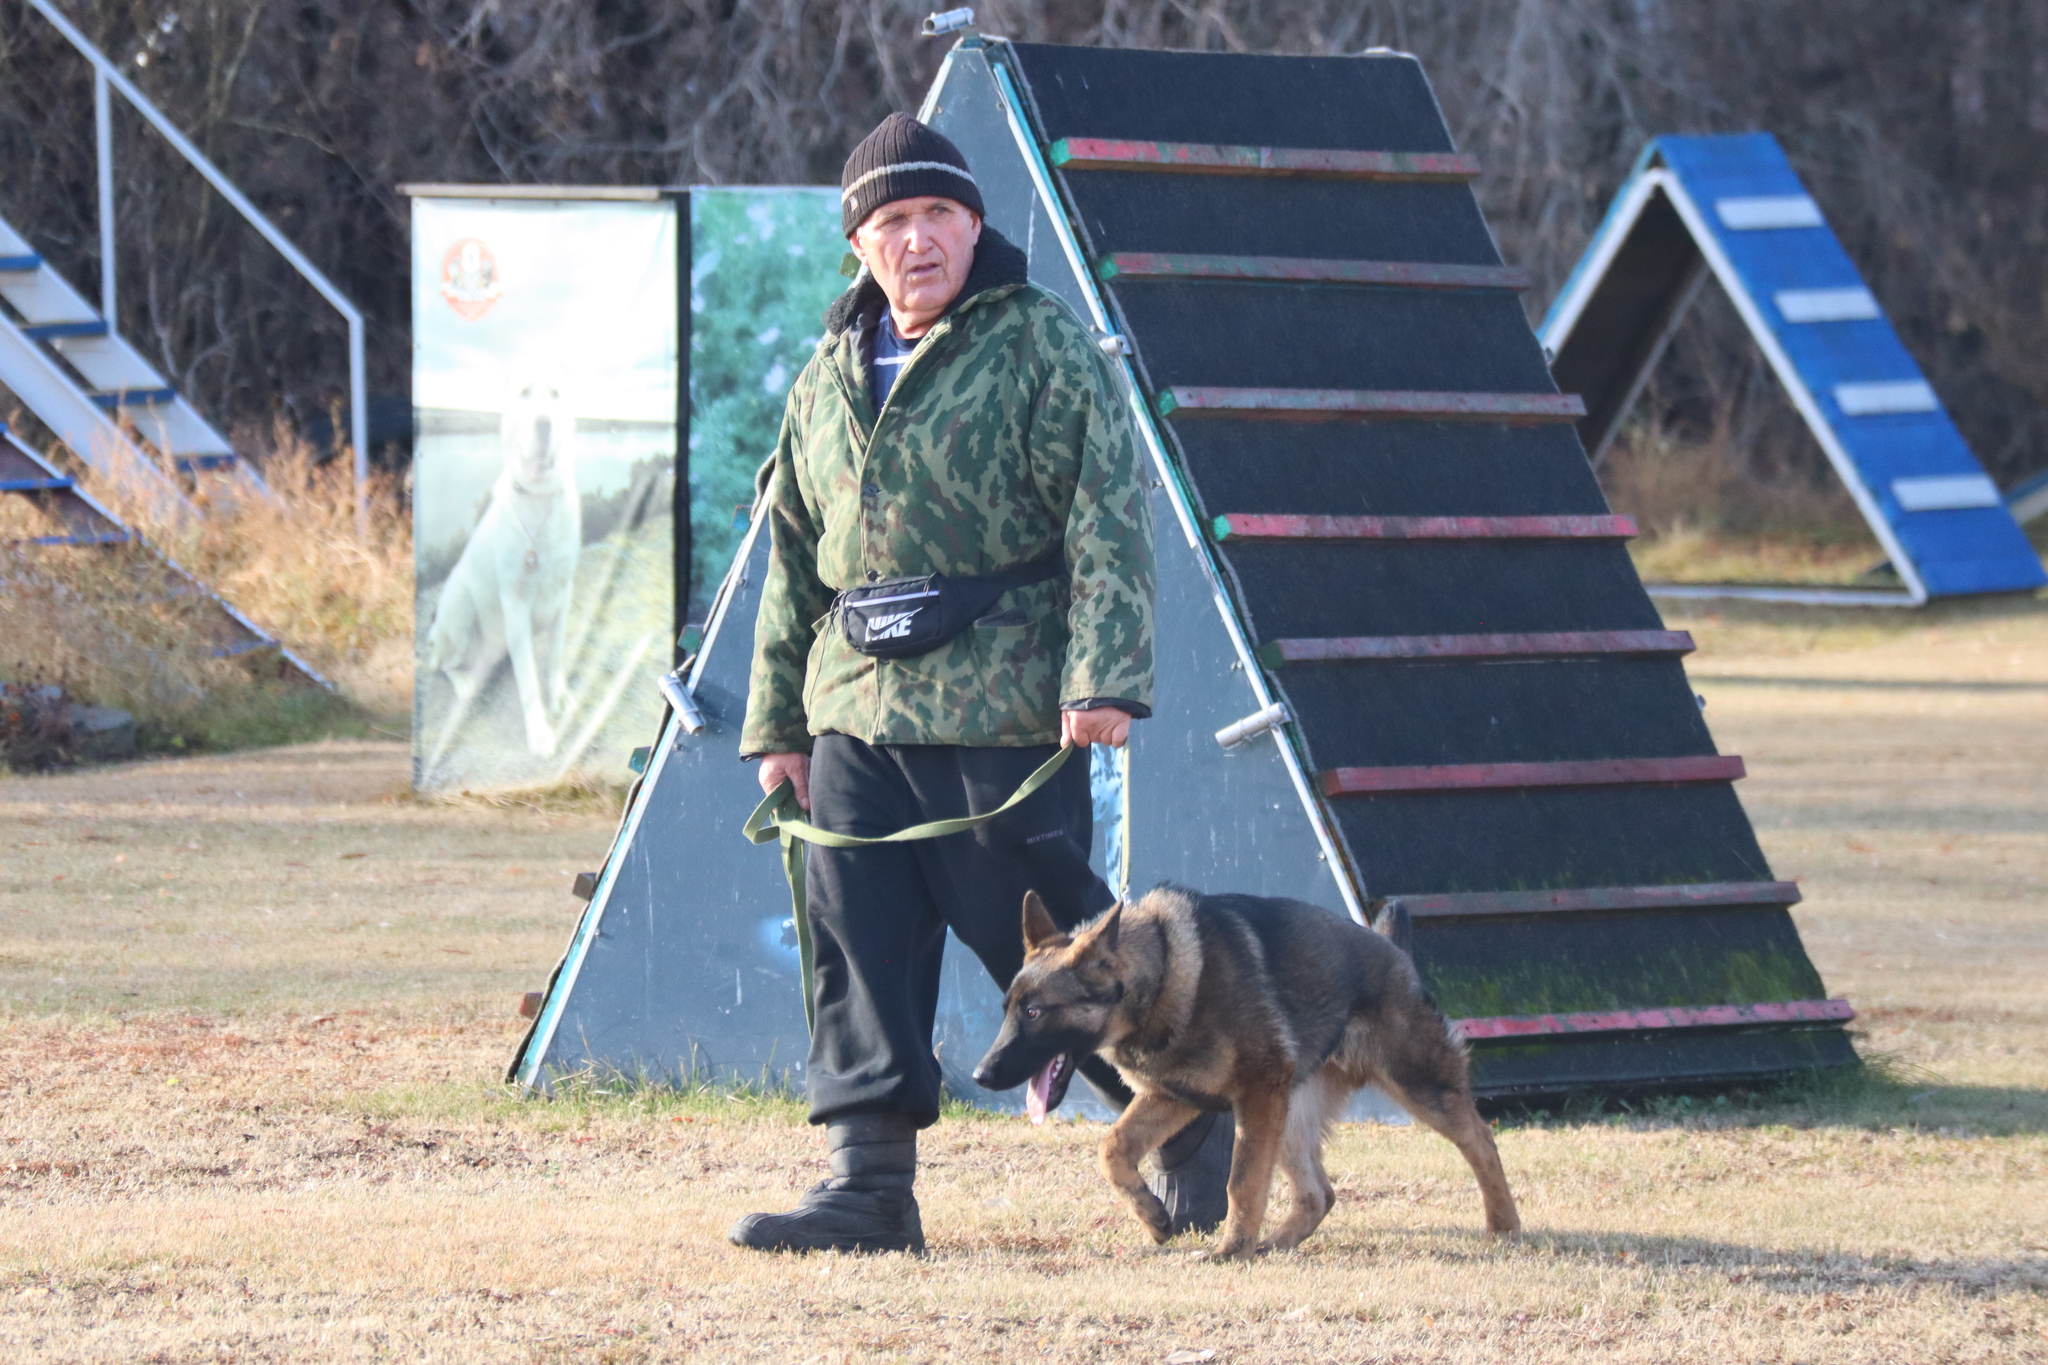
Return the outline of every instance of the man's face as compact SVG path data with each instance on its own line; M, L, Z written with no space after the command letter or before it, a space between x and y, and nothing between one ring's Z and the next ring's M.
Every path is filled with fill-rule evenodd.
M854 254L867 266L888 299L900 333L909 336L921 335L945 310L965 284L981 229L980 217L955 200L937 197L918 197L890 202L873 211L849 239Z

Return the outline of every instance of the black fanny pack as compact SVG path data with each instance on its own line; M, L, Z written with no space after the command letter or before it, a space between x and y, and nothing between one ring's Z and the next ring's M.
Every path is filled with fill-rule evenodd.
M926 653L958 636L988 611L1009 590L1062 576L1067 571L1063 552L996 574L955 578L940 574L881 580L839 592L833 606L848 644L864 655L881 658L905 658Z

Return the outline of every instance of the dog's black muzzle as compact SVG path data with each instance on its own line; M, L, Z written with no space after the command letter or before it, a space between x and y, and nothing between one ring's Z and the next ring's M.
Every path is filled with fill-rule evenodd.
M984 1088L996 1091L1008 1090L1032 1078L1062 1055L1070 1059L1070 1065L1063 1069L1071 1075L1071 1061L1077 1061L1094 1051L1096 1040L1075 1029L1051 1029L1023 1032L1014 1018L1006 1015L1002 1028L989 1050L973 1071L973 1079Z

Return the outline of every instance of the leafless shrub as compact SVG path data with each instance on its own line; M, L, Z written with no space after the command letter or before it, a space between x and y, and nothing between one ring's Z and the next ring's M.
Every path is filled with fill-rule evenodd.
M16 770L40 771L65 765L75 758L79 742L69 715L71 699L60 685L0 681L0 767Z
M1803 6L1748 0L1706 5L1642 0L995 0L980 7L986 29L1026 40L1324 54L1384 45L1417 52L1430 71L1457 139L1489 168L1479 192L1507 256L1536 273L1535 307L1560 283L1642 144L1657 132L1769 129L1778 134L1980 455L2008 483L2048 463L2048 174L2048 9L2026 0L1822 0ZM404 394L409 352L405 182L817 183L832 180L846 151L887 110L914 108L943 51L913 36L932 0L606 0L202 0L109 0L76 8L80 22L372 315L372 389ZM319 437L342 377L338 322L129 118L121 120L124 324L216 414L266 425L280 413ZM1 0L0 212L30 229L77 281L97 275L87 71L18 0ZM1770 385L1746 371L1749 347L1726 315L1705 319L1675 351L1659 388L1664 428L1711 434L1717 396L1740 391L1769 407ZM1748 432L1743 457L1813 470L1818 455L1795 427L1766 414L1732 419Z

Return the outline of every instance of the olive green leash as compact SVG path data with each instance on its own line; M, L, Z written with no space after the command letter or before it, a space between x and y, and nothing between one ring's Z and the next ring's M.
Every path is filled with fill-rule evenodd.
M982 814L930 822L878 837L853 836L819 829L801 818L790 779L785 779L761 801L746 821L743 832L756 845L779 839L784 871L790 888L799 952L806 1028L814 1028L813 974L814 950L807 908L804 842L832 848L852 848L939 838L973 829L1009 812L1043 787L1077 750L1074 746L1063 747L1033 772L1001 806Z

